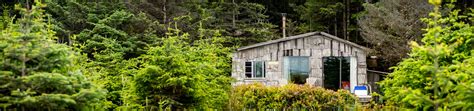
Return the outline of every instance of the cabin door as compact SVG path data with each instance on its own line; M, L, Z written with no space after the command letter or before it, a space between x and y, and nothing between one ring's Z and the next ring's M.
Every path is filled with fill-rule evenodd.
M352 76L350 76L354 74L350 73L355 69L352 69L351 64L353 61L350 60L356 59L349 57L339 57L332 56L328 57L323 57L323 78L324 80L323 87L334 90L342 89L351 90L354 85L353 84L354 81Z

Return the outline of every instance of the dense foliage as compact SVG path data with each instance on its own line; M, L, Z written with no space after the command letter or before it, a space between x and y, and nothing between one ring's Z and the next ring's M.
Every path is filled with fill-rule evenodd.
M409 58L405 59L396 66L393 73L389 75L389 78L381 82L385 96L388 105L395 105L400 107L422 109L426 110L451 109L461 109L465 110L474 108L474 78L473 73L474 69L473 65L474 59L473 51L474 29L472 25L474 21L473 16L473 9L466 15L459 15L460 10L451 10L449 14L443 15L438 9L440 5L439 0L430 0L431 3L436 5L435 11L430 14L431 18L424 19L428 25L425 31L424 38L420 41L424 44L420 45L415 42L411 43L412 50ZM453 5L449 4L444 6L453 9Z
M408 58L394 68L395 72L382 84L387 104L407 108L431 109L444 108L473 108L473 62L472 55L473 19L472 0L460 0L452 5L443 6L441 11L432 13L432 19L425 19L426 23L420 22L420 18L425 17L431 8L425 0L138 0L88 2L72 0L54 1L8 0L1 2L0 32L0 107L7 109L40 110L86 110L91 107L108 109L145 108L213 108L217 109L234 108L275 108L282 109L299 108L328 109L354 107L355 97L346 91L333 91L315 87L291 85L280 87L265 87L261 85L245 85L232 88L230 75L231 65L230 53L236 48L281 37L281 22L282 13L286 13L287 20L286 29L288 36L315 31L323 31L377 50L376 54L387 61L381 69L387 71L387 67L395 64L405 56L413 48ZM448 1L431 0L427 1L439 5L445 5ZM407 41L416 41L411 47L407 47ZM421 30L425 25L429 27L425 30ZM419 38L425 32L424 39Z
M105 95L105 91L98 89L85 78L80 69L74 61L76 53L73 52L71 48L63 44L59 44L54 41L55 35L51 25L46 23L44 17L41 3L37 2L31 9L20 8L19 4L16 7L21 11L22 17L14 22L9 20L6 29L1 31L0 40L0 92L0 106L3 108L18 108L31 110L50 109L56 109L60 110L69 109L78 109L99 104L103 99Z
M147 84L139 84L153 79L142 79L148 76L146 72L152 66L163 68L166 73L185 77L196 76L202 78L199 74L189 73L198 70L212 71L204 77L205 81L216 80L212 77L226 76L230 74L229 58L230 46L260 42L270 39L274 33L270 32L274 26L264 22L265 16L261 14L264 9L261 5L243 2L235 5L223 3L206 4L202 3L184 3L173 7L169 14L164 17L155 15L155 9L162 7L148 5L157 1L150 1L126 3L96 2L79 3L70 1L65 2L48 2L48 10L56 20L57 30L63 38L60 42L70 43L78 48L80 52L87 55L88 61L81 63L87 69L85 73L92 79L94 83L108 90L107 98L112 104L107 103L105 107L112 108L122 106L126 107L141 106L157 106L190 107L198 105L205 105L202 101L209 103L223 104L221 100L203 100L203 95L198 92L193 91L174 94L169 92L147 92L135 87L152 87ZM185 37L180 37L180 43L185 43L191 45L199 45L201 51L196 55L185 56L186 63L194 62L199 63L221 61L215 69L197 69L184 73L176 70L183 68L193 67L194 65L177 64L172 67L164 67L163 61L157 61L151 51L156 51L154 46L161 47L169 39L169 32L176 33L179 37L181 32L188 33ZM221 83L214 85L209 85L221 93L228 89L230 80L226 77L216 81ZM234 15L242 19L236 18L233 23L229 18L230 14L221 8L240 10ZM200 84L188 84L182 91L186 91L189 85L193 86L191 90L202 90ZM211 55L202 55L203 51L210 54L216 54L217 59L200 59L197 57L209 58ZM181 96L189 96L200 97L187 103ZM184 50L179 53L167 53L174 55L191 53L196 47L191 50ZM209 99L226 99L220 96L223 94L217 94ZM211 40L221 40L217 42L209 42L213 45L203 43ZM173 47L176 51L183 50L178 47ZM157 83L166 83L167 79L162 81ZM238 34L232 31L239 29ZM209 105L217 108L220 105ZM175 59L182 59L179 55ZM151 63L147 60L156 60ZM72 34L76 35L72 37L68 37ZM184 84L172 84L178 86ZM165 90L159 88L155 90ZM185 49L190 48L186 45Z
M322 110L334 110L338 109L355 107L356 101L357 101L356 97L346 90L340 90L336 91L325 89L321 87L314 87L307 85L302 86L294 84L290 84L280 87L271 87L265 86L261 84L251 84L249 85L243 85L237 86L232 90L231 97L229 102L230 108L235 109L241 109L245 108L252 109L297 109L302 108L307 109Z
M196 40L192 45L184 41L189 35L186 33L182 34L176 33L175 34L168 36L161 41L161 45L150 49L147 54L140 57L143 66L134 77L133 82L133 88L134 92L138 97L138 104L149 107L154 107L195 108L224 108L228 99L227 91L229 91L232 80L228 75L230 66L228 63L230 62L229 55L229 48L226 48L221 45L222 39L218 38L219 33L213 37L208 39Z
M422 22L420 18L428 17L428 14L432 8L432 6L428 4L428 0L381 0L380 2L373 4L366 4L365 7L366 9L363 16L359 18L358 23L361 29L361 33L363 37L368 43L373 44L372 49L377 50L372 54L379 56L384 63L385 67L393 66L404 58L406 58L407 54L410 50L408 43L412 41L420 42L424 32L422 28L426 27L426 23Z

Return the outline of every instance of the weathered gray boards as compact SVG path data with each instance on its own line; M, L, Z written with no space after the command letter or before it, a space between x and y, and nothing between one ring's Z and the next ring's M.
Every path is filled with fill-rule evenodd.
M306 57L307 63L309 63L309 73L304 84L308 84L316 86L323 86L324 77L323 70L323 57L335 56L336 57L347 57L351 58L351 86L358 84L367 84L367 74L366 57L369 49L351 42L339 38L323 32L312 32L299 35L273 40L239 48L233 55L232 64L232 77L237 80L233 85L245 84L257 82L260 82L266 85L270 85L281 86L289 83L288 77L284 67L288 67L288 65L284 65L286 60L283 59L286 57Z

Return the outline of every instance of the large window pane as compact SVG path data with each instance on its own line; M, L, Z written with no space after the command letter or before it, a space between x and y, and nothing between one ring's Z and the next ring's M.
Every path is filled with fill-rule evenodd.
M254 64L254 69L255 77L263 77L263 65L262 61L255 61Z
M285 60L286 74L288 74L289 78L289 79L292 83L299 84L305 84L306 82L306 80L309 76L309 57L305 57L294 56L290 57L286 57L287 60Z

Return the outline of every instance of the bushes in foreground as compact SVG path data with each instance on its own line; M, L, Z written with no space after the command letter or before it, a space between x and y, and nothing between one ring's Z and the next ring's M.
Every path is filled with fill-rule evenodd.
M343 108L354 107L357 100L356 97L346 90L340 90L336 91L325 89L321 87L314 87L307 85L302 86L293 84L289 84L283 87L265 86L261 84L251 84L249 85L245 85L237 86L232 90L229 103L229 107L232 109L241 109L245 108L256 109L291 109L295 108L314 109L324 109Z

